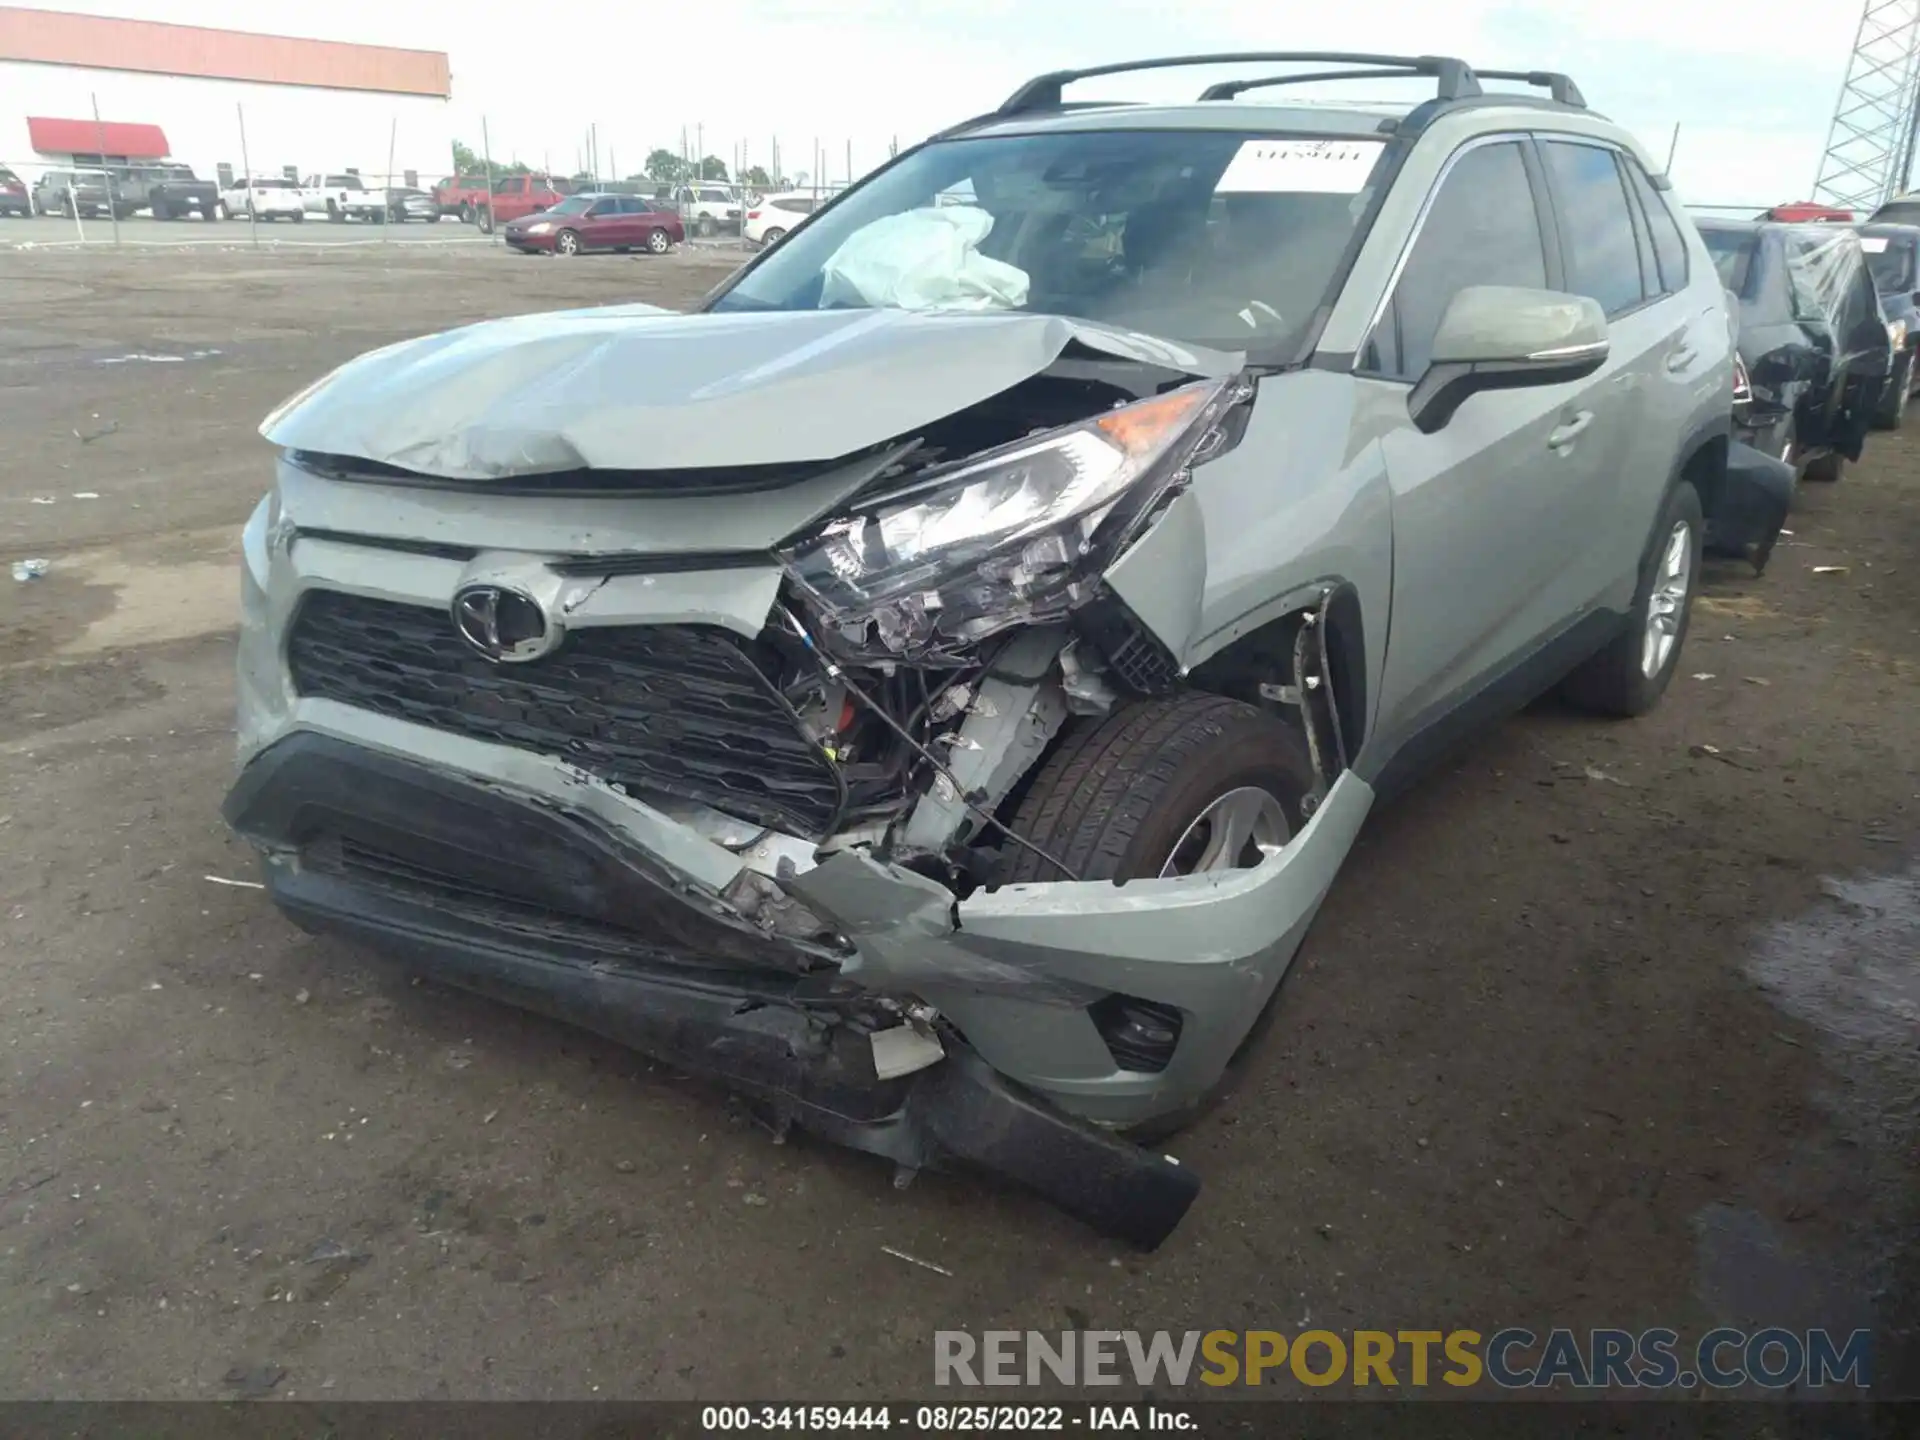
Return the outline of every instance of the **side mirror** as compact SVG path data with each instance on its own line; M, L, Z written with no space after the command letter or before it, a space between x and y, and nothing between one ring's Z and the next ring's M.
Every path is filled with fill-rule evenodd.
M1606 360L1611 347L1604 313L1593 299L1559 292L1519 287L1471 286L1459 291L1445 309L1435 334L1429 367L1409 396L1410 417L1423 434L1442 429L1467 399L1481 391L1561 384L1592 375Z

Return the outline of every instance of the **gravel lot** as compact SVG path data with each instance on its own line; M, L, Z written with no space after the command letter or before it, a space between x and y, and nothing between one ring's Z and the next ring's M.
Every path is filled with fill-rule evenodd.
M1321 915L1237 1094L1173 1148L1207 1183L1183 1229L1155 1256L1125 1253L1025 1197L974 1180L929 1175L899 1194L881 1164L799 1139L781 1148L723 1097L568 1029L409 981L348 946L301 936L246 887L253 866L216 814L229 773L236 532L267 476L258 418L309 379L367 347L487 315L630 298L687 304L724 273L710 257L536 261L463 246L379 251L0 251L0 561L47 558L45 579L0 585L0 1395L182 1398L232 1395L229 1373L274 1375L277 1397L902 1397L928 1389L934 1328L1302 1327L1875 1325L1883 1380L1914 1374L1916 1028L1920 942L1920 441L1885 436L1838 487L1810 488L1768 575L1714 571L1668 703L1642 722L1609 726L1544 703L1486 736L1374 821ZM945 1277L888 1256L883 1245L940 1264Z

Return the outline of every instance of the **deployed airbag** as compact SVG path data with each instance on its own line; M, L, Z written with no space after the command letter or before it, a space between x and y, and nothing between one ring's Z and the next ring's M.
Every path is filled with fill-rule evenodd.
M978 247L994 227L994 216L975 205L916 209L880 219L852 234L824 265L820 308L850 305L915 310L941 309L1000 310L1017 308L1026 302L1030 279L1024 270L981 254Z

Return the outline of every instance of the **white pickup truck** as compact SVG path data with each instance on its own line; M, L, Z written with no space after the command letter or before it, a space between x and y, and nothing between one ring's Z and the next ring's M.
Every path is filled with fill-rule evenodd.
M237 181L221 193L220 204L228 218L243 219L250 215L262 222L286 219L296 222L304 221L306 214L302 191L291 181L275 177L257 177L243 182Z
M325 214L330 221L343 222L350 218L380 221L386 217L386 196L384 190L367 187L358 175L342 174L311 174L301 179L300 192L304 210L309 213Z

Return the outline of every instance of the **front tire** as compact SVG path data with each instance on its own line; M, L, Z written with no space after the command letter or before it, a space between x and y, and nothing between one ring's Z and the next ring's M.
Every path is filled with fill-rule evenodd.
M1304 825L1303 801L1315 782L1303 739L1290 725L1249 704L1213 695L1192 694L1124 705L1099 722L1073 722L1018 806L1010 828L1063 863L1082 879L1116 881L1244 868L1285 843ZM1008 883L1054 882L1068 878L1040 856L1007 842Z
M664 229L656 228L649 232L646 243L646 247L649 253L656 255L665 255L671 247L671 238Z
M578 256L581 248L578 234L570 229L563 229L555 236L554 247L556 254L567 257Z
M1572 702L1596 713L1624 718L1642 715L1656 706L1676 671L1687 633L1703 554L1704 518L1699 494L1690 482L1682 481L1670 492L1644 560L1628 625L1620 636L1577 668L1563 683L1563 691Z

